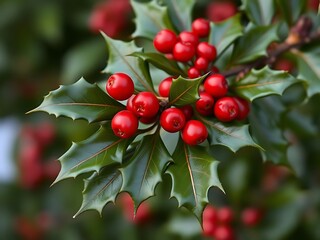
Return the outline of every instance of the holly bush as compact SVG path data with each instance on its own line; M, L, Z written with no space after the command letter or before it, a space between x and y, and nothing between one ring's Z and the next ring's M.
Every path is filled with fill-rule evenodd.
M144 201L152 197L157 198L156 189L160 187L170 193L168 198L176 198L178 205L192 212L201 223L205 217L204 210L208 204L215 205L215 196L208 198L208 193L219 196L222 192L239 199L235 187L240 179L230 180L241 176L232 176L232 171L218 166L228 158L230 168L240 166L243 159L258 159L252 165L258 170L261 165L272 164L286 166L298 175L301 171L289 148L307 135L312 135L319 129L313 125L316 113L305 110L316 100L320 89L319 53L320 19L316 11L307 7L307 1L279 1L245 0L233 5L232 12L226 19L207 19L194 9L201 8L201 1L156 0L146 1L130 0L135 17L135 29L129 42L112 38L101 31L105 41L108 58L106 67L102 71L105 77L104 81L93 83L82 78L73 84L61 86L47 95L40 106L29 112L43 111L58 117L63 116L76 120L83 119L100 128L91 136L82 142L74 142L68 151L60 157L61 169L54 183L70 178L84 178L83 202L75 217L86 210L96 210L101 214L104 207L111 202L115 203L119 193L126 192L133 198L135 212ZM243 217L249 226L260 218L258 212L250 211ZM222 172L230 174L229 181L221 181ZM220 221L230 223L228 216L224 217ZM228 232L227 227L219 231L223 233Z

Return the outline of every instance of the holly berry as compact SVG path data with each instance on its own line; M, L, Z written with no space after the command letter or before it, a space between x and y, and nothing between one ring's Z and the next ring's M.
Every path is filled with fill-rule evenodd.
M209 93L205 92L200 92L199 96L201 97L196 101L196 110L202 115L207 116L212 114L213 112L214 100L212 96Z
M214 114L218 120L222 121L223 122L229 122L237 118L239 113L239 107L236 101L233 97L223 97L219 99L218 99L215 104L214 107Z
M204 83L204 88L206 92L207 92L211 95L216 98L218 98L222 97L226 95L228 91L228 83L224 76L220 74L211 74L211 75L207 77Z
M227 1L225 2L220 1L216 2L213 2L207 6L207 15L210 20L214 22L219 22L224 20L232 16L237 13L237 8L233 2Z
M107 91L109 95L113 98L117 100L125 100L132 96L132 95L134 91L134 84L131 78L131 77L124 73L116 73L112 75L111 75L107 81L106 88Z
M160 83L158 87L158 91L160 95L160 96L164 97L168 97L170 92L171 84L172 86L173 77L168 77L164 79L163 79Z
M184 113L186 121L190 120L192 118L193 114L193 109L191 105L187 105L183 106L179 109Z
M208 132L206 127L201 121L195 120L189 120L185 125L185 126L182 131L182 138L185 143L189 145L196 145L201 143L206 140L208 136Z
M159 107L159 103L157 98L153 93L149 92L141 92L137 94L133 100L133 111L137 116L142 117L146 117L148 118L153 117L158 113Z
M153 41L154 46L159 52L164 53L172 53L174 47L178 40L176 34L172 31L168 29L163 29L157 33Z
M212 45L207 42L202 42L198 44L196 51L198 57L202 57L208 60L209 61L214 61L217 55L217 51L214 45Z
M239 113L236 119L240 121L246 119L250 111L250 106L248 101L242 98L238 97L234 97L234 98L236 101L238 105L239 109Z
M234 233L231 227L227 225L219 225L214 231L213 236L214 236L216 240L233 240L234 238Z
M171 133L179 131L185 126L186 121L184 113L179 109L177 108L169 108L165 110L164 110L161 115L160 118L160 123L163 129L167 131L167 132L171 132Z
M140 117L139 120L140 122L146 124L150 124L154 123L157 119L157 115L156 115L152 117Z
M199 42L199 38L198 37L195 33L186 31L184 31L179 34L179 38L180 42L185 43L189 43L193 45L195 47L197 46Z
M188 70L188 77L192 79L197 78L201 76L200 73L200 72L197 68L193 67L190 67Z
M241 215L241 219L244 225L249 226L247 227L252 227L257 225L261 221L262 215L262 214L261 210L253 207L249 208L247 208L242 211Z
M126 110L122 110L116 114L115 115L112 119L111 124L112 129L115 135L121 138L129 138L133 136L136 132L138 128L138 120L136 116L130 111Z
M203 57L199 57L195 60L194 64L195 68L201 71L201 70L205 71L208 67L209 63L207 59Z
M217 220L220 222L218 223L225 224L230 224L233 220L233 212L231 208L227 207L222 207L217 210L217 215L216 213Z
M192 44L188 43L185 43L180 42L176 43L173 49L173 55L175 60L178 61L183 62L187 62L191 60L195 55L195 48Z
M197 18L199 19L195 19L192 23L192 32L199 36L200 37L207 37L209 35L210 29L210 25L208 20L201 18Z
M136 95L134 93L127 101L126 106L127 110L128 110L133 112L133 99L134 99Z

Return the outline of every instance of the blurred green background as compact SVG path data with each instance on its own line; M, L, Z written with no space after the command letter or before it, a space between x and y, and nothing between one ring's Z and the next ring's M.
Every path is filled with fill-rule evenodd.
M192 215L182 209L177 210L177 201L168 199L169 194L160 184L157 190L158 197L147 200L145 209L138 220L132 221L130 213L130 201L125 199L115 206L110 204L104 210L101 218L96 212L86 212L76 218L72 218L81 205L83 182L77 179L71 179L50 187L59 167L56 161L70 146L72 141L80 141L96 130L96 126L89 126L86 122L55 118L41 113L26 115L25 113L39 105L45 95L62 84L71 84L83 76L90 82L99 82L107 77L99 72L105 67L107 55L104 40L97 30L102 29L113 38L127 39L134 28L132 21L134 16L127 0L92 1L58 0L1 0L0 5L0 212L0 239L176 239L211 239L202 235L200 225ZM238 239L263 239L267 240L296 239L320 240L320 190L320 136L319 132L320 116L318 109L319 94L307 103L290 111L287 117L294 119L298 112L305 112L306 120L297 119L296 125L288 127L287 137L291 144L288 150L288 157L295 168L290 169L286 167L263 163L260 154L255 150L248 148L241 149L237 154L228 153L219 147L214 148L212 153L222 159L219 171L227 196L215 189L210 190L210 202L215 204L217 208L224 206L231 208L235 216L232 226ZM245 226L241 220L241 212L248 207L256 207L264 213L262 219L257 226L251 227ZM194 15L208 17L208 12L204 11L214 1L199 0ZM165 179L163 185L170 184L169 179ZM272 97L275 102L280 101L278 97ZM294 135L288 130L295 129ZM119 12L114 14L116 6Z

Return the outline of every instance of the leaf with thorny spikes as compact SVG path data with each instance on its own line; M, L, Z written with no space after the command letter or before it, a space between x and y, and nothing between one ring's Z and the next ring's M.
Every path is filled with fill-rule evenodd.
M167 173L171 176L172 184L171 196L176 198L180 207L184 206L195 214L198 219L200 220L204 208L208 202L208 192L211 187L215 186L219 188L223 191L217 172L218 162L208 153L206 148L202 146L189 146L180 139L176 149L172 156L174 161L174 163L168 167Z
M118 165L121 163L127 148L130 143L132 139L122 139L115 136L111 128L110 123L106 124L108 125L103 126L93 135L87 139L81 142L77 143L73 143L69 150L62 156L61 156L59 160L61 163L61 169L59 174L54 183L62 180L68 178L75 177L83 173L94 171L99 172L101 168L106 167L104 166Z
M167 165L172 161L171 157L162 140L158 130L157 132L151 135L146 135L137 147L136 151L132 157L124 167L120 169L123 179L123 183L121 191L125 191L129 193L134 201L135 205L135 211L136 211L141 202L154 195L155 189L158 183L162 181L162 175Z
M101 216L101 214L104 206L110 202L115 203L116 198L120 190L122 183L122 178L120 172L116 167L106 167L99 173L95 173L89 178L84 180L83 201L81 206L78 212L74 216L74 218L83 212L89 210L97 210Z
M92 122L97 122L101 121L110 120L118 112L125 108L122 104L116 101L110 97L100 88L95 84L89 84L85 79L81 78L80 80L73 84L64 86L60 86L60 88L49 93L44 99L40 106L33 110L29 112L43 111L48 113L53 114L57 117L62 116L68 117L74 120L77 119L84 119L91 123Z

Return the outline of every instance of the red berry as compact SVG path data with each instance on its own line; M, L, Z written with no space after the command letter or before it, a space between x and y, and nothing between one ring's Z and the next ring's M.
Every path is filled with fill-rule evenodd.
M180 42L185 43L189 43L196 47L198 45L199 41L199 39L197 35L192 32L184 31L179 34L179 38Z
M167 132L171 132L171 133L179 131L185 126L186 121L184 113L179 109L177 108L169 108L165 110L164 110L161 115L160 118L160 123L163 129L167 131Z
M173 51L173 55L175 60L178 61L183 62L187 62L191 60L195 55L195 48L192 44L188 43L185 43L179 42L175 44Z
M112 120L111 125L113 131L115 135L121 138L129 138L133 136L136 132L138 128L138 120L136 116L130 111L126 110L122 110L116 114L115 115Z
M194 64L196 69L205 71L206 70L207 70L209 63L207 59L203 57L199 57L195 60Z
M220 72L218 68L216 66L212 66L211 70L213 74L214 73L219 73Z
M165 97L169 97L170 90L172 83L173 77L168 77L164 79L160 82L160 83L158 87L158 89L160 96Z
M239 113L239 108L237 103L234 99L233 97L224 97L217 100L214 106L214 113L217 119L223 122L228 122L233 120L236 119Z
M202 42L198 44L196 51L198 57L202 57L208 60L208 61L212 61L215 60L216 56L217 56L217 52L215 46L210 44L206 42Z
M203 212L203 220L214 221L214 223L217 219L216 217L217 213L217 210L212 206L211 205L207 205Z
M184 113L186 121L190 120L192 118L193 114L193 109L191 105L186 105L180 108L180 110Z
M190 67L188 70L188 77L192 79L197 78L201 76L200 73L200 72L197 68L193 67Z
M154 123L157 119L157 115L156 115L152 117L140 117L139 120L140 122L146 124L150 124Z
M228 91L228 83L224 76L219 74L213 74L209 76L205 79L204 86L205 91L212 95L213 97L217 98L222 97L226 95Z
M233 212L231 208L227 207L222 207L217 210L217 212L216 216L219 223L224 224L230 224L233 220Z
M158 113L159 107L159 103L157 98L153 93L149 92L139 92L133 100L133 111L137 116L151 118L149 117L153 117Z
M198 18L192 22L192 32L199 36L200 37L207 37L209 35L210 29L210 25L208 20L202 18Z
M260 221L262 217L262 213L260 209L255 208L251 207L252 208L247 208L242 211L241 215L241 219L244 225L251 227L256 226Z
M214 236L216 240L234 240L234 233L231 227L227 225L221 225L217 227L214 232L213 235Z
M134 93L127 101L126 106L127 110L134 112L133 111L133 100L136 95Z
M204 218L202 226L203 230L203 235L208 237L213 236L213 235L215 231L217 226L215 222L210 222L212 221L206 220Z
M201 121L195 120L189 120L185 125L185 126L182 131L182 138L185 143L189 145L196 145L201 143L206 140L208 136L208 132L206 127Z
M154 46L159 52L164 53L172 53L174 47L178 40L176 34L172 31L168 29L164 29L164 30L159 31L156 35L153 41Z
M125 100L132 96L132 95L134 91L134 84L132 80L127 74L121 73L116 73L112 75L111 75L107 81L106 88L107 91L109 95L113 98L117 100Z
M238 105L239 109L239 113L236 119L240 121L246 119L250 111L250 106L248 101L242 98L238 97L234 97L234 98L236 101Z
M214 100L212 96L209 93L205 92L200 92L200 97L196 102L196 110L202 115L207 116L212 114L213 112Z
M207 6L207 15L210 20L214 22L219 22L224 20L236 14L237 10L235 4L229 1L225 2L220 1L216 2L213 2Z

